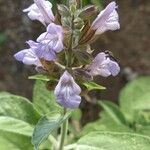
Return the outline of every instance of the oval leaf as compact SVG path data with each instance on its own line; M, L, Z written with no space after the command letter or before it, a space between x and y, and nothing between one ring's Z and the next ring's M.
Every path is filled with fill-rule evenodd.
M32 136L33 128L31 125L23 121L9 117L2 116L1 118L0 116L0 131L13 133L22 135L26 136L30 136L30 137Z
M33 150L33 147L31 143L31 137L22 135L23 134L17 134L9 132L3 131L0 130L0 150Z
M40 117L40 115L37 111L33 106L31 102L29 102L29 100L23 97L14 95L7 93L0 93L0 116L7 116L21 120L27 122L27 123L35 125L38 121Z
M94 133L89 133L89 134L83 137L78 141L77 145L76 150L149 150L150 146L150 137L146 136L144 136L136 134L125 133L107 132L92 132Z
M144 107L143 105L148 108L148 106L150 110L149 103L150 105L150 98L149 100L144 98L142 100L142 98L146 93L150 93L150 77L141 77L127 84L122 90L120 94L120 103L121 109L125 114L129 121L130 119L131 123L133 121L134 113L135 105L137 108L137 105L139 110L140 110L140 106L142 110Z
M34 88L33 97L33 102L36 107L39 111L40 113L45 114L51 113L52 111L56 111L61 109L61 107L57 104L55 99L54 92L52 91L47 90L46 86L46 82L42 81L38 81L40 80L36 81Z

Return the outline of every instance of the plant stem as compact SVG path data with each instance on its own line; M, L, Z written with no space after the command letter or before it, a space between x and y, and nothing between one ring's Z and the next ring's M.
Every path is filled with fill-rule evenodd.
M59 150L63 150L65 139L67 134L68 126L68 119L66 120L65 121L62 126L61 129L61 138L59 148ZM66 110L64 107L64 116L66 114Z
M67 57L67 63L66 67L67 69L71 69L72 63L72 52L73 40L74 26L74 15L72 15L72 19L71 24L72 31L70 39L68 48L66 53ZM64 146L65 138L67 134L67 129L68 131L67 127L68 129L68 118L63 124L61 128L61 138L59 148L59 150L63 150ZM67 110L66 109L65 107L64 109L64 115L65 115Z
M48 139L49 139L49 141L53 144L55 149L59 148L58 147L58 143L56 139L51 135L50 135Z

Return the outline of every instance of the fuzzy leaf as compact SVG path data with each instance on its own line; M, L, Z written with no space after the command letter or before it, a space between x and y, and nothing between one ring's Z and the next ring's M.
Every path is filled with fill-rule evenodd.
M108 132L92 132L88 134L80 139L77 143L77 145L76 150L149 150L150 146L150 137L146 136L144 136L136 134L126 133Z
M35 149L38 149L39 145L47 139L51 133L61 125L71 114L71 112L69 112L65 115L61 115L60 113L53 113L52 115L52 113L48 116L50 117L47 117L45 116L40 119L34 130L32 138L32 144L34 145Z
M47 90L46 86L46 82L42 81L38 81L40 80L36 81L34 88L33 97L33 102L36 107L39 111L40 113L45 114L52 113L50 112L56 111L61 109L61 107L56 103L54 93L55 92Z
M19 134L25 136L31 137L32 135L33 130L33 126L32 126L29 124L21 120L12 118L13 117L0 116L0 131L12 133L13 135L13 133L15 134Z
M0 150L33 150L33 147L31 143L31 137L20 134L13 133L9 132L3 131L0 130Z
M7 116L21 120L33 125L35 125L38 121L40 117L40 115L29 100L23 97L14 95L13 94L5 93L0 93L0 116Z
M134 112L136 109L141 110L146 109L150 109L150 94L149 96L150 90L150 77L146 76L148 77L141 77L127 84L122 90L120 94L120 98L119 102L120 102L121 109L125 114L129 121L130 119L131 123L133 121L134 113Z
M100 101L99 103L110 117L114 120L115 123L116 121L116 124L121 125L126 125L126 120L123 114L119 108L118 106L111 102L107 101Z
M82 136L83 136L91 132L98 131L106 131L121 132L131 132L129 133L133 132L133 130L126 126L121 124L117 124L105 111L101 111L103 112L100 112L100 119L97 120L97 121L89 123L85 126L84 127L81 133L79 134Z

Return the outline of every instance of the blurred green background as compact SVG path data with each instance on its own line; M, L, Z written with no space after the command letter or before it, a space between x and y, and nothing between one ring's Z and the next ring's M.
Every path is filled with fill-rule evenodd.
M100 36L97 42L93 44L93 48L96 48L97 53L101 51L108 50L112 51L119 62L121 67L121 72L118 77L113 77L105 78L99 77L96 79L98 83L107 87L107 90L100 92L95 92L91 93L93 96L93 102L89 106L89 102L83 101L81 107L84 113L82 114L84 115L83 124L88 121L96 120L99 111L99 107L95 104L94 100L98 97L98 99L104 99L111 100L117 102L119 92L124 85L131 80L135 79L137 76L146 75L150 75L150 16L149 18L150 10L150 0L116 0L119 7L118 11L120 18L121 30L113 32L108 32ZM28 76L35 74L36 72L33 67L24 65L16 61L13 56L16 52L26 47L25 41L31 39L35 39L45 30L43 26L38 22L29 20L27 16L21 11L25 8L34 2L31 0L0 0L0 91L9 91L9 92L31 98L32 94L33 86L34 81L28 80ZM92 1L100 3L103 9L111 0L102 0L98 1L94 0ZM82 2L86 3L86 0Z

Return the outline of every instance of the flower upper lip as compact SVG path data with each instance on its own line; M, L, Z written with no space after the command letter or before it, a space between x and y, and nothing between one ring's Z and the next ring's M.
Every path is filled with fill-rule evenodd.
M47 0L34 0L35 3L30 6L27 8L23 10L23 12L27 12L30 19L33 20L37 20L41 22L42 24L46 26L46 24L48 24L54 21L55 19L54 15L51 9L52 8L52 4Z
M96 33L97 34L101 34L106 31L109 30L116 30L120 28L120 25L118 21L119 21L119 17L117 12L116 9L117 7L115 2L110 2L112 3L108 4L104 10L100 12L100 13L97 17L92 24L91 28L95 30L97 30Z

